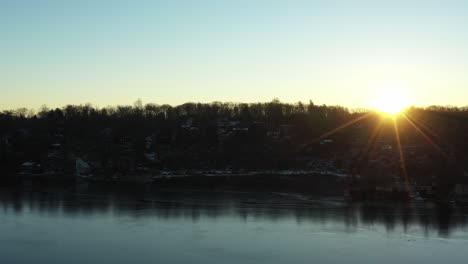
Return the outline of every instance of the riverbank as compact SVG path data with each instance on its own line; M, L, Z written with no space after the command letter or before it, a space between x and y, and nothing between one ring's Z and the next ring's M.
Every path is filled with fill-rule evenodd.
M199 175L159 175L155 177L140 178L130 177L109 178L89 177L63 177L59 178L41 177L30 177L32 176L14 178L11 180L3 182L3 186L20 188L32 190L40 190L49 188L71 190L104 189L131 189L135 192L139 192L143 190L157 192L171 190L225 191L268 192L275 192L329 195L342 195L344 188L344 178L331 175L321 174L300 174L290 175L274 173L260 173L256 174L226 174L207 175L203 174Z

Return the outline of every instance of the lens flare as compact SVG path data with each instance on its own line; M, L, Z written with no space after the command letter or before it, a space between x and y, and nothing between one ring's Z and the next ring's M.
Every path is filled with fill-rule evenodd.
M405 108L409 105L408 100L404 93L400 89L394 88L386 88L378 91L372 100L372 107L376 110L389 115L395 115L401 112Z

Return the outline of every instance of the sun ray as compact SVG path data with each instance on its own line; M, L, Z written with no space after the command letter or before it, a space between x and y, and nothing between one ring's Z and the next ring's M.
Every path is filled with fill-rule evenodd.
M384 121L382 117L381 116L378 123L373 130L365 147L358 157L357 162L359 164L362 162L363 158L367 156L371 150L374 145L378 135L382 129L383 121Z
M406 119L423 138L433 147L445 157L448 157L448 155L443 151L441 147L436 144L426 133L419 128L417 124L414 123L412 119L405 114L401 115Z
M347 122L327 132L326 132L319 136L315 138L310 142L313 143L314 143L324 139L338 132L343 129L348 127L366 118L368 118L371 114L372 113L367 113L363 115Z
M396 119L394 116L393 121L393 123L395 135L397 143L398 153L399 151L400 164L403 174L406 186L408 191L412 190L409 187L409 180L406 165L404 154L401 143L400 134L398 124Z
M435 138L439 139L441 138L439 134L434 131L427 123L413 115L412 116L406 115L407 118L412 119L410 120L414 122L414 124L419 126L423 129L427 131L429 134Z

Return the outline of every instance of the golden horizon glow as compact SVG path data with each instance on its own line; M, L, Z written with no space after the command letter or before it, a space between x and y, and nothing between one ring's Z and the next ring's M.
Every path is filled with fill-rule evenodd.
M390 115L395 115L399 113L407 107L409 106L409 102L406 94L402 92L401 88L385 88L377 91L373 98L371 102L372 107L379 112L384 113Z

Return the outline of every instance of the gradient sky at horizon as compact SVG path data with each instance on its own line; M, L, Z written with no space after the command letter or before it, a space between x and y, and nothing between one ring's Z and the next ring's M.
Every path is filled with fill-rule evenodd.
M342 105L353 108L370 106L373 94L380 89L392 87L404 90L413 105L468 105L468 6L467 1L414 1L328 0L324 1L272 0L241 0L235 1L207 0L191 1L55 0L0 0L0 109L24 107L36 108L44 104L55 107L71 104L91 103L99 106L131 104L140 97L144 102L178 104L190 101L201 102L223 101L246 102L269 101L275 97L286 102L292 102L313 100L317 104Z

